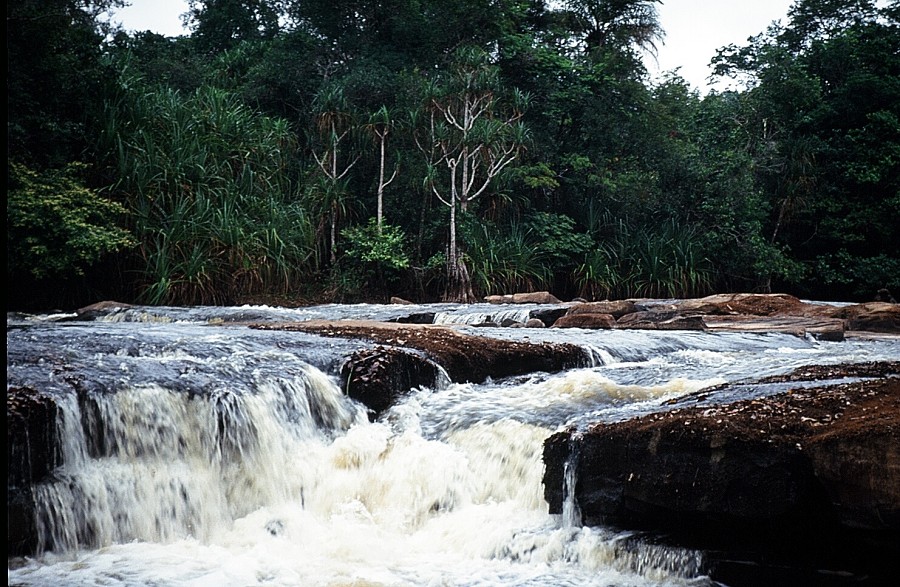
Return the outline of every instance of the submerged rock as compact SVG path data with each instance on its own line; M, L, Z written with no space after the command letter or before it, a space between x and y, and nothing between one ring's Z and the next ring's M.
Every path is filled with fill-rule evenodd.
M714 398L715 392L684 398L655 414L615 423L594 425L583 431L565 431L551 436L545 444L545 496L553 513L562 513L565 462L578 454L574 498L586 523L666 533L677 544L716 550L721 563L720 580L733 584L725 578L736 569L728 563L738 555L769 571L783 563L848 572L854 577L882 576L900 549L900 377L900 363L844 368L842 375L877 373L881 378L817 387L797 387L785 393L721 405L700 401ZM809 369L808 377L822 378L821 369Z
M419 313L414 313L391 320L391 322L394 322L406 324L434 324L435 312L417 312Z
M112 301L101 301L79 309L75 312L80 319L89 321L117 313L135 307L129 304Z

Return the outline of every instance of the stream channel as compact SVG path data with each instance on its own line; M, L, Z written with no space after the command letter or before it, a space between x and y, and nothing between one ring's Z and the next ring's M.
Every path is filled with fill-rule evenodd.
M620 330L476 328L469 324L501 311L496 305L330 305L296 309L260 307L198 308L135 307L88 322L69 315L33 316L7 315L7 386L38 389L55 396L62 461L47 480L33 487L39 554L8 559L9 585L198 586L627 586L714 585L703 573L703 553L667 547L612 529L582 526L571 508L550 516L541 485L543 440L561 428L619 419L662 408L663 401L713 385L783 374L803 365L895 360L900 356L900 338L890 337L827 342L785 334ZM338 373L346 357L375 343L296 332L252 330L246 322L395 318L415 312L436 312L436 320L470 334L534 342L569 342L587 349L591 364L556 374L539 373L477 384L448 384L412 392L375 422L368 421L365 408L342 394ZM527 316L527 306L501 310L510 315Z

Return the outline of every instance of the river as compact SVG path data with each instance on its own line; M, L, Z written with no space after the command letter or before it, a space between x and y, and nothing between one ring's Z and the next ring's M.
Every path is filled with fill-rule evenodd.
M887 360L900 358L900 339L888 337L827 342L785 334L617 330L474 328L468 324L497 307L441 305L420 306L332 305L298 309L260 307L134 308L90 322L70 316L7 316L7 386L43 389L57 398L63 461L49 479L33 487L40 553L8 560L9 585L306 586L702 586L714 584L703 573L703 553L657 545L637 535L580 525L576 512L550 516L541 485L543 440L558 429L658 409L663 401L712 385L785 373L802 365ZM570 342L588 349L593 364L556 374L540 373L478 384L449 384L414 391L375 422L368 422L365 409L342 393L337 375L346 356L372 343L295 332L253 330L243 323L352 318L392 319L413 312L436 312L437 320L473 334L536 342ZM520 316L529 307L503 310Z

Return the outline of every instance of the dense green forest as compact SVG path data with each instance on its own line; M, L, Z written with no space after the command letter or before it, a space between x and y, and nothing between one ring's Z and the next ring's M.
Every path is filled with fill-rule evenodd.
M653 0L193 0L185 17L190 35L176 38L111 29L107 16L122 0L10 0L7 7L8 91L7 310L68 308L103 299L172 305L384 301L393 294L415 301L475 301L484 295L548 289L560 298L683 297L730 291L782 291L821 300L869 301L879 288L900 289L900 0L796 0L786 23L774 24L744 45L724 47L711 57L717 75L737 79L740 89L701 95L676 74L651 82L641 57L665 39Z

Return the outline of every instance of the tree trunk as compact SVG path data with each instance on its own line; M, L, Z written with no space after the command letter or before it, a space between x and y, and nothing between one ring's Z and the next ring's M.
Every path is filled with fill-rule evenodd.
M464 303L473 303L476 301L472 286L470 275L462 257L460 255L454 264L448 263L447 272L447 282L442 302Z
M379 236L382 234L383 210L383 196L385 185L384 179L385 157L385 135L382 135L380 145L380 154L379 175L377 195L377 229Z
M472 303L476 301L472 286L471 279L457 242L457 226L456 201L450 208L450 231L448 247L447 272L447 278L444 295L442 299L446 302L463 303Z
M336 263L336 241L337 209L337 203L332 204L330 234L330 262L333 267Z

